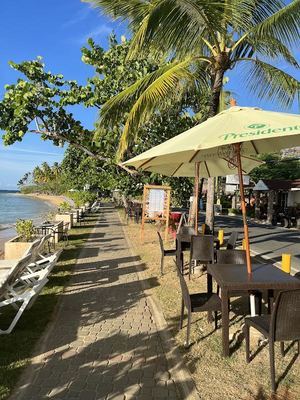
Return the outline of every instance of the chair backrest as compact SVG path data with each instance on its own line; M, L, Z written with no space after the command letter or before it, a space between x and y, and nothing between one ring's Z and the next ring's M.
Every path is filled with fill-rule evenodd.
M209 224L208 226L205 222L203 225L202 223L202 234L207 235L211 235L212 233L211 228L210 230Z
M214 237L211 235L193 235L191 238L191 245L190 258L193 260L197 260L201 262L206 262L213 263L214 261Z
M271 336L274 341L285 341L300 340L300 288L295 290L283 291L279 293L275 303L271 318Z
M63 224L63 233L68 233L68 232L70 226L70 224L71 223L67 222Z
M177 270L177 276L178 274L181 289L182 295L183 300L185 305L188 309L189 310L191 310L191 303L190 296L189 292L188 287L179 267L176 262L175 263Z
M217 263L220 264L246 264L246 251L244 250L217 250Z
M181 226L180 230L179 231L178 235L192 235L196 233L194 228L191 226L185 225L187 226Z
M30 246L26 251L23 256L25 256L29 254L31 254L31 257L30 262L34 262L36 259L38 255L38 249L40 248L40 244L42 240L41 236L40 238L39 238L32 242Z
M28 255L23 256L18 262L10 271L5 282L0 289L0 296L2 296L6 291L7 286L11 286L15 283L17 279L21 277L29 264L30 264L30 260L32 256L31 254L26 254Z
M159 242L162 254L164 254L164 247L163 240L159 231L157 231L158 236L159 240Z
M238 233L237 231L233 231L230 236L227 243L227 250L230 250L235 249L237 240L238 238Z

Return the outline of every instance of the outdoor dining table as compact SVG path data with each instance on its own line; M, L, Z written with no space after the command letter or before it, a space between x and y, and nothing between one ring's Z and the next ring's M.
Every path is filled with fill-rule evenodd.
M252 274L247 274L247 265L217 264L209 264L207 267L207 286L208 292L212 292L212 277L217 283L221 290L222 314L222 336L223 356L227 357L230 353L229 348L229 292L233 290L243 291L247 292L253 290L285 290L300 289L300 280L288 274L271 264L252 264Z
M45 222L40 225L35 227L36 231L37 231L43 235L51 234L51 240L50 240L53 244L58 243L61 238L63 234L63 230L64 222L62 221L48 221L50 222Z

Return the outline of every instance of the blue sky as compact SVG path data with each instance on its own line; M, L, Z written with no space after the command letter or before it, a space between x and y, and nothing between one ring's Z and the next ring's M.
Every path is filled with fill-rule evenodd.
M124 26L115 23L102 15L88 4L77 0L11 0L3 3L1 7L0 42L0 97L4 92L4 85L8 83L14 83L19 75L8 66L9 59L18 62L35 58L39 55L43 57L47 69L55 73L62 73L66 79L74 79L81 83L85 83L87 78L93 74L92 68L82 63L80 48L85 44L88 37L93 37L98 44L106 47L108 36L113 29L119 38L123 34L128 35ZM0 189L15 189L18 181L24 173L31 170L37 165L45 161L51 164L62 159L64 149L55 146L49 141L45 142L33 134L27 134L22 142L5 148L0 140ZM243 88L239 79L239 71L230 74L230 81L229 88L234 91L239 105L260 106L267 109L280 110L278 106L258 101ZM92 128L97 115L97 110L76 107L74 114L88 128ZM295 105L290 111L299 112ZM299 49L297 55L299 60Z
M19 75L9 67L8 61L12 60L18 62L25 60L35 59L38 55L42 56L47 69L55 73L62 73L66 79L74 79L81 83L85 83L87 78L92 75L93 69L81 62L81 55L80 48L85 44L88 37L92 37L100 44L106 47L108 37L113 28L119 38L126 31L118 24L114 23L100 14L87 3L83 3L79 0L49 0L45 1L37 0L11 0L1 4L0 44L0 95L2 99L4 91L4 85L8 83L14 83ZM45 161L51 164L62 159L64 149L55 146L49 141L43 142L38 135L27 134L21 142L8 147L4 147L0 138L0 189L15 189L17 182L25 172L32 170L35 166ZM88 128L92 128L97 115L97 110L76 107L74 113L84 124Z

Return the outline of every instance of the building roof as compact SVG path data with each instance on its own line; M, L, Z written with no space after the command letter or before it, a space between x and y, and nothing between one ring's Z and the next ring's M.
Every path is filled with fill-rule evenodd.
M259 190L263 191L272 190L292 190L299 189L300 191L300 179L292 180L274 180L262 179L264 180L259 180L254 187L253 190Z

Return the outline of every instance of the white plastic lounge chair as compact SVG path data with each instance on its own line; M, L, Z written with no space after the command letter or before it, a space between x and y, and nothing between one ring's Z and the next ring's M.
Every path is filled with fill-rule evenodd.
M32 255L28 254L17 262L15 266L10 269L6 276L2 275L0 290L0 310L7 306L13 306L17 311L9 326L5 329L0 329L0 334L10 334L23 313L25 309L31 306L38 295L47 282L48 278L45 278L38 280L30 286L24 285L19 286L17 283L23 275Z
M62 249L59 250L53 254L50 254L46 256L39 255L42 257L40 259L35 262L28 265L26 269L28 271L28 275L25 275L25 277L29 277L30 274L36 274L34 273L45 271L45 273L49 274L52 270L56 264L62 252Z

